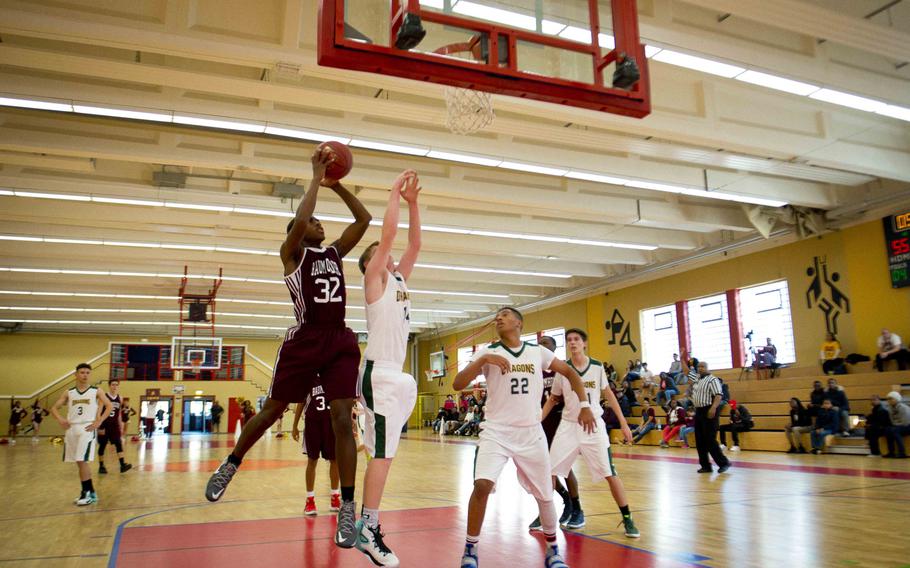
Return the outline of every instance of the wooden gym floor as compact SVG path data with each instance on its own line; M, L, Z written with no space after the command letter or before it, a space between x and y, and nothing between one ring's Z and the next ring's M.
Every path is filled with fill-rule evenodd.
M335 520L328 512L327 467L323 465L317 478L318 518L302 517L305 492L300 447L289 439L264 438L251 452L220 504L208 504L202 491L209 474L234 443L230 436L158 436L149 442L127 444L127 454L135 469L121 476L113 466L116 460L108 454L109 475L93 477L101 502L81 509L71 504L78 493L76 466L60 462L62 448L43 440L35 446L23 437L16 446L0 446L0 484L5 505L0 517L0 563L4 566L81 567L148 566L162 567L253 566L367 567L372 564L358 551L338 549L330 542ZM813 456L755 452L732 454L734 466L727 474L698 475L695 449L615 448L616 465L625 483L641 539L627 539L617 527L620 517L605 483L592 484L583 464L576 465L588 525L582 530L559 535L572 568L610 566L648 567L655 566L831 566L910 567L910 542L903 527L910 516L910 461L834 455ZM390 546L400 556L404 567L456 567L461 554L474 451L473 439L445 438L414 430L404 439L388 485L381 521ZM479 549L483 568L543 566L540 538L525 529L536 514L536 503L519 489L513 469L506 469L491 502Z

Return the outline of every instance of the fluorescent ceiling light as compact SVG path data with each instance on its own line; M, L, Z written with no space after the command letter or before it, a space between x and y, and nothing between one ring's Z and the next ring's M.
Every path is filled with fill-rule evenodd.
M656 55L662 51L662 48L650 45L645 45L645 54L646 58L652 58Z
M485 20L533 31L537 29L535 17L471 2L464 0L460 0L452 9L453 12Z
M711 198L715 198L744 203L768 206L771 207L783 207L789 203L786 201L751 196L747 196L717 191L706 191L704 196Z
M5 106L43 110L62 112L72 112L73 108L70 103L56 102L49 100L30 99L14 97L4 97L0 96L0 105Z
M74 244L97 245L103 245L103 240L75 239L64 238L48 237L44 237L43 241L47 243Z
M268 124L264 131L266 134L321 142L332 141L338 141L346 144L350 142L351 138L328 133L324 133Z
M565 27L566 29L566 24L549 20L544 19L541 23L541 29L542 33L549 35L558 35Z
M470 229L459 228L455 227L449 227L429 225L423 225L421 228L426 231L433 232L437 232L455 234L461 234L466 235L471 233Z
M629 187L672 193L680 193L687 188L670 184L668 184L639 180L629 180L625 185Z
M351 146L375 150L418 156L425 156L430 152L429 148L423 148L394 144L380 142L360 139L353 139L350 143Z
M565 174L565 177L601 183L617 185L624 185L629 181L625 179L613 177L600 174L577 171L570 171Z
M468 297L492 298L503 299L508 299L509 295L483 293L447 291L423 290L409 289L409 293L419 294L450 295Z
M527 271L497 269L489 268L456 266L418 263L414 267L442 270L471 272L512 275L529 276L556 278L560 278L564 279L573 277L569 274L563 274Z
M728 78L732 78L744 72L744 68L715 61L691 55L664 49L653 57L655 60L666 63Z
M137 242L121 241L112 241L104 240L103 243L104 245L113 246L128 247L149 248L161 248L161 245L157 243Z
M40 237L35 237L12 235L0 235L0 240L11 241L39 242L43 242L44 239Z
M877 110L876 113L882 115L906 121L910 121L910 109L894 105L887 105L882 109Z
M132 110L108 107L102 107L87 105L74 104L73 108L76 113L121 118L162 122L172 122L173 118L173 112L155 112Z
M166 243L162 243L159 247L166 249L171 249L190 250L199 251L210 252L215 250L215 246L195 245L186 244Z
M818 86L813 85L780 77L752 70L748 70L743 73L735 77L736 80L769 88L802 96L806 96L818 90Z
M164 203L160 201L134 199L116 198L96 196L92 196L91 199L94 202L116 204L127 205L148 206L159 207L164 206Z
M197 210L211 211L232 212L235 208L232 206L224 206L207 204L184 203L169 201L164 202L165 207L173 208Z
M83 201L87 202L91 200L91 196L72 194L64 194L48 193L16 190L14 194L18 197L36 198L45 199L57 199L73 201Z
M481 156L432 150L427 155L427 157L437 159L487 166L494 167L500 164L503 160Z
M195 116L175 113L172 121L176 124L181 124L186 125L220 129L233 130L256 133L264 133L266 129L265 123L259 123L252 121L243 121L235 119Z
M231 212L243 214L248 214L272 216L290 218L294 218L297 214L294 212L259 209L255 208L237 207L233 207Z
M819 100L846 107L869 112L877 112L884 109L888 106L883 102L841 92L829 89L823 88L808 96L813 99Z
M503 161L497 165L501 168L533 173L555 176L562 176L569 172L567 169L544 166L538 165L507 161Z

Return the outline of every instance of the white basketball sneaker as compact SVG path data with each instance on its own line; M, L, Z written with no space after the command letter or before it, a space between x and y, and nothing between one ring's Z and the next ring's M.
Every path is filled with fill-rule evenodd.
M398 567L400 565L399 560L391 550L384 544L383 537L379 526L373 528L366 525L361 519L357 521L355 526L357 537L355 543L356 548L368 556L375 565L380 566Z

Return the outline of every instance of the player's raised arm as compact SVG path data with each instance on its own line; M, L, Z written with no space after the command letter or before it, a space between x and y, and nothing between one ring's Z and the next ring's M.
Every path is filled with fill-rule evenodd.
M397 270L405 280L409 279L421 247L421 226L417 198L421 188L419 184L419 179L416 173L410 170L413 175L407 182L402 190L401 194L404 199L409 204L409 214L408 245L397 266Z
M582 379L575 370L564 361L554 358L550 365L550 369L562 375L568 379L572 387L573 392L577 395L580 402L581 407L579 415L579 421L583 426L586 432L590 433L594 431L596 422L587 397Z
M331 163L331 152L327 149L320 150L316 149L311 158L313 173L313 177L306 192L297 209L293 223L280 250L282 261L286 263L294 257L315 209L319 187L322 183L327 166Z
M372 304L380 298L384 290L387 267L391 256L391 250L397 233L400 214L400 201L403 189L416 174L411 170L407 170L399 175L393 183L383 221L381 236L380 240L368 262L364 273L365 295L367 303Z
M327 184L344 202L354 216L354 222L345 229L340 238L332 244L336 249L340 257L344 257L354 248L364 235L369 226L372 216L358 199L339 181L333 181Z

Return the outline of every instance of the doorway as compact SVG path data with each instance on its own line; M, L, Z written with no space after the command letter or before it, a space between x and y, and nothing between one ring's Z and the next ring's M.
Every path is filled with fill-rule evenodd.
M173 402L173 397L148 397L142 396L140 406L140 415L145 437L150 438L153 434L161 432L167 434L171 434L171 425Z
M212 432L212 420L211 409L214 401L214 397L196 397L189 399L185 398L183 401L183 416L182 433L191 432L208 433Z

